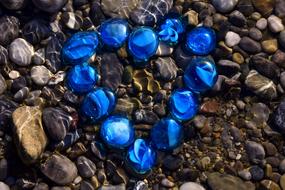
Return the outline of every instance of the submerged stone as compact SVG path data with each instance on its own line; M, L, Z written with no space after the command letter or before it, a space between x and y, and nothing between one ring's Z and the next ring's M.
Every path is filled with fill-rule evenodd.
M214 30L208 27L197 27L192 30L187 34L185 47L188 52L197 55L206 55L208 54L215 49L216 45L216 35Z
M132 124L131 121L124 117L120 116L110 116L102 123L100 133L101 137L106 144L110 147L119 149L123 149L131 145L133 142L135 138L135 132Z
M216 68L214 63L211 59L204 57L198 57L193 59L192 59L185 71L184 76L184 82L187 88L188 88L195 92L204 92L210 89L215 85L217 78L217 73Z
M95 53L99 42L98 40L98 36L96 32L92 31L93 32L79 32L75 34L70 38L66 41L62 49L62 59L65 64L73 64L71 65L81 64L87 61Z
M183 129L181 125L176 121L174 119L168 118L164 118L154 125L151 131L151 139L153 146L159 150L166 150L164 151L172 150L178 147L181 143L183 139Z

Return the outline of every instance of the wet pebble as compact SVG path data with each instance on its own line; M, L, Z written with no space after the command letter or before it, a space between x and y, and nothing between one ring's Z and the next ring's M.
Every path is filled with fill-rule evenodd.
M34 83L40 86L46 85L52 76L52 73L44 66L35 66L31 68L31 77Z
M268 21L268 26L271 31L275 33L282 32L280 31L284 30L284 26L281 19L278 17L274 15L272 15L267 19Z
M255 165L251 167L250 166L249 172L251 173L252 179L252 180L257 181L258 181L262 180L264 176L264 172L263 169L256 165Z
M219 11L223 13L229 12L232 11L237 4L238 2L238 0L226 0L228 1L222 0L212 0L212 2L215 8Z
M273 116L274 120L275 127L282 133L285 134L285 124L284 126L285 122L285 101L283 100L282 99L281 103L280 103L275 111Z
M13 16L2 16L0 19L0 45L6 46L10 44L13 40L17 38L19 34L19 26L20 24L18 18L17 18Z
M53 1L49 0L33 0L33 2L36 6L38 8L43 11L50 13L54 13L59 11L65 4L68 1L66 0L51 0Z
M11 124L12 115L13 111L18 107L18 104L15 102L11 100L4 96L0 96L0 128L4 126L6 127L10 122Z
M47 177L54 182L60 185L65 185L70 183L76 178L77 174L77 169L75 165L71 160L64 156L59 154L54 154L48 158L45 162L41 164L41 172Z
M94 174L95 176L96 169L96 165L89 159L83 156L79 156L81 157L78 157L76 163L80 176L84 178L89 178L93 176Z
M33 53L34 55L34 50L33 46L24 39L20 38L16 38L10 45L9 48L9 58L16 64L20 66L26 66L30 65L32 59Z
M254 54L261 52L261 47L260 43L259 43L248 37L243 37L240 42L239 45L243 50L249 53Z
M225 42L228 47L232 47L238 44L239 44L239 43L241 39L239 35L240 34L238 34L234 32L231 31L227 32L227 33L225 37Z
M250 38L251 38L257 41L261 40L263 36L262 32L258 29L254 27L249 29L249 34Z
M239 27L243 27L246 23L247 20L245 16L240 12L236 10L237 11L232 12L229 16L229 21L234 25Z
M36 50L32 58L32 63L34 63L36 65L41 65L45 63L45 49L43 48L39 48L41 49Z
M261 30L265 30L266 29L268 24L266 19L264 18L259 19L256 23L256 27Z
M265 151L262 145L253 141L247 141L245 147L247 154L251 162L256 163L260 163L265 157Z
M35 19L25 24L22 30L23 37L30 43L32 44L36 44L45 39L50 35L51 31L51 30L48 23L45 21L41 19Z
M166 58L159 58L154 61L154 65L157 72L155 72L154 76L166 81L170 81L176 78L178 69L176 65L174 60L173 59L169 57L164 57Z
M48 43L45 50L46 64L48 68L51 72L56 73L59 69L61 66L61 56L60 52L62 48L62 44L63 42L59 35L53 35L48 42Z

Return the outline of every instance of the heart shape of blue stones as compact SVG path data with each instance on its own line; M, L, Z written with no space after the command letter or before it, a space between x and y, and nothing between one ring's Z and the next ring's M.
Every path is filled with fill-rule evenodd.
M66 86L74 93L80 95L86 95L81 105L80 111L82 120L93 123L97 122L101 122L100 135L105 144L110 148L120 150L128 149L126 156L126 165L133 171L140 174L146 174L152 169L156 162L156 150L163 151L170 151L178 147L183 141L183 129L181 122L192 119L197 113L199 109L199 95L211 89L214 85L217 79L217 74L215 64L213 60L207 57L200 57L207 55L215 49L216 45L216 36L214 30L203 26L197 27L187 32L185 25L180 17L166 17L162 23L155 29L143 26L135 28L131 31L127 20L116 18L110 19L102 23L98 31L78 32L68 39L64 45L62 51L62 60L64 64L73 66L69 71L66 80ZM170 46L174 46L180 42L186 32L184 45L184 49L188 54L193 55L193 59L189 63L184 73L183 79L185 88L175 90L170 96L168 106L169 106L170 116L159 121L152 128L149 140L139 138L135 140L135 131L132 122L126 117L118 115L110 115L114 109L116 104L116 97L114 92L108 89L99 87L95 88L97 82L99 77L95 68L88 64L88 60L94 55L99 48L106 49L109 51L114 51L120 49L125 43L129 53L133 59L134 66L145 66L150 58L155 55L160 41L164 42Z

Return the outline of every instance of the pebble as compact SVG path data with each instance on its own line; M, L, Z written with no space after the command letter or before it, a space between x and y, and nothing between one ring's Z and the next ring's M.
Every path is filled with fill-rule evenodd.
M131 11L135 9L140 1L138 0L101 0L101 7L104 13L109 16L115 18L129 18L129 15Z
M76 178L77 174L77 169L75 165L71 160L64 156L59 154L54 154L48 158L45 162L41 164L41 172L47 177L54 182L60 185L65 185L69 184Z
M98 190L126 190L126 185L125 184L121 184L119 185L105 185L101 186Z
M276 64L271 61L270 60L258 55L254 55L250 60L250 66L257 70L259 73L267 77L272 79L277 78L280 76L280 69Z
M246 24L247 20L245 16L240 12L236 10L237 11L232 12L229 16L229 21L234 25L239 27L243 27Z
M277 50L273 56L272 55L271 60L275 63L280 67L285 68L285 53L283 51L279 50Z
M0 161L0 181L4 181L7 177L8 171L8 163L6 159L4 158L3 157Z
M219 70L219 74L228 76L232 76L237 73L240 69L240 65L239 64L229 60L224 60L222 59L218 61L217 65Z
M0 128L5 127L9 124L12 118L12 113L18 106L19 105L15 102L9 99L4 96L0 96Z
M275 0L252 0L252 2L254 6L257 10L258 11L264 16L267 16L271 14L273 10L275 4Z
M252 177L250 172L247 170L241 170L243 171L239 171L238 174L241 178L248 181L251 180Z
M49 23L44 20L40 19L34 19L29 22L25 24L22 30L22 34L25 39L30 43L32 44L36 44L47 38L51 34L51 30L48 24Z
M165 186L163 187L171 188L175 186L175 183L174 183L168 179L166 178L165 178L161 180L161 185Z
M132 21L139 25L149 25L151 26L155 24L161 20L163 16L167 14L170 9L171 9L173 4L173 0L141 0L135 9L130 13L130 17Z
M285 47L285 30L281 31L283 32L280 32L278 40L280 44L284 49Z
M261 40L263 36L262 32L258 29L254 27L252 28L250 28L249 33L249 37L257 41L260 41Z
M179 189L180 190L205 190L205 188L199 184L194 182L187 182L183 184L182 184Z
M122 81L122 77L124 68L122 64L115 53L104 53L101 57L101 65L100 69L101 81L102 86L107 87L113 90L116 90L121 83Z
M247 154L251 162L258 164L259 163L265 158L265 151L262 145L253 141L247 141L245 147Z
M80 186L80 190L94 190L94 188L90 182L84 180L84 181L81 182Z
M22 8L23 8L23 7L25 4L26 3L25 0L2 0L0 3L6 8L10 10L18 10Z
M250 166L249 172L251 173L252 179L252 180L257 181L258 181L262 180L264 176L264 172L263 169L256 165L255 165L251 167Z
M41 183L37 183L33 189L34 190L49 190L49 186L45 183L39 182Z
M277 33L282 31L283 29L284 31L284 26L281 19L278 17L274 15L272 15L267 19L268 21L268 26L270 30L274 33Z
M275 53L278 49L278 43L277 39L272 39L263 41L262 42L261 44L264 51L265 52L271 54Z
M83 156L79 156L81 157L78 157L76 163L80 176L84 178L91 178L94 174L95 176L96 169L96 165L89 159Z
M261 184L261 188L267 190L281 190L279 186L279 185L274 182L270 180L264 180L259 184Z
M13 97L16 102L20 102L24 100L24 99L28 97L29 92L29 88L28 87L24 87L18 91L14 94L14 97Z
M240 40L239 46L245 51L249 53L254 54L261 52L261 47L260 43L257 42L248 37L242 37L241 42Z
M3 190L10 190L9 186L3 182L0 181L0 189Z
M232 11L237 4L238 2L238 0L226 0L228 1L222 0L212 0L212 2L214 6L218 11L222 13L226 13Z
M71 190L71 188L70 187L62 186L54 186L56 187L52 187L51 190Z
M174 60L170 57L160 57L154 61L155 71L154 76L165 81L170 81L176 78L177 77L177 73L178 69L176 65Z
M33 2L36 6L38 8L43 11L50 13L54 13L57 12L66 4L67 0L51 0L53 1L47 0L33 0Z
M174 48L165 43L161 41L159 43L158 49L157 47L156 55L160 57L169 56L173 53L174 49Z
M8 62L8 53L7 49L0 45L0 65L6 65Z
M274 113L273 117L274 119L274 123L276 127L280 132L285 134L285 124L284 126L285 120L285 102L283 99L280 104L278 106Z
M227 33L225 37L225 42L228 47L232 47L239 44L239 43L241 39L239 35L240 34L238 34L234 32L231 31L227 32Z
M41 65L42 66L35 66L31 68L31 77L34 83L40 86L42 86L46 85L52 76L53 75L46 67Z
M267 19L263 18L259 19L256 23L256 27L261 30L265 30L267 28L268 22L267 24Z
M79 30L81 27L83 23L83 20L80 15L76 14L72 12L64 12L61 16L61 20L64 25L68 28L74 30Z
M13 112L12 116L15 127L16 147L17 145L19 155L24 163L29 164L35 162L40 156L44 150L47 144L47 138L42 125L42 112L36 107L23 106L18 108Z
M275 84L269 79L261 75L255 70L251 70L247 76L245 81L245 85L249 88L248 89L252 91L256 94L263 98L268 99L273 99L277 97L277 88Z
M282 0L276 0L275 5L275 11L274 9L276 16L278 16L280 18L284 18L285 16L285 2Z
M17 38L10 44L9 49L9 58L16 64L20 66L26 66L30 65L32 59L33 53L34 55L34 50L33 46L24 39L22 38Z
M133 115L134 121L137 123L152 124L156 123L159 119L157 115L152 111L147 110L143 109L139 109L135 111Z
M0 95L4 93L5 92L7 88L7 84L4 77L1 75L1 72L0 75Z
M2 45L5 47L10 44L13 40L17 38L19 34L19 26L20 24L18 18L17 18L13 16L2 16L0 19L0 45Z
M46 64L47 68L53 73L56 73L59 69L61 66L61 59L60 52L62 48L62 44L63 42L61 38L60 40L60 36L54 35L53 35L48 42L48 43L45 50Z
M43 111L43 120L44 126L50 137L52 139L55 141L60 141L64 139L67 133L72 126L71 126L74 121L70 114L65 111L61 108L57 107L48 107L50 108L45 108Z
M280 178L280 185L282 189L285 189L285 175L282 175Z

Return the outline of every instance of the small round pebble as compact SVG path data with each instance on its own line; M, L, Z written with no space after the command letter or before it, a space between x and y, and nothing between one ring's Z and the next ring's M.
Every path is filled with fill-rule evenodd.
M31 77L34 83L41 86L46 85L50 79L53 75L45 66L34 66L33 68L32 66L31 73Z
M10 44L9 49L9 58L16 64L20 66L26 66L30 65L32 58L32 57L34 53L34 49L32 45L28 43L25 39L19 38L17 38Z
M205 190L205 188L199 184L194 182L187 182L183 184L182 184L179 189L180 190Z
M215 8L222 13L224 13L232 11L237 4L238 2L238 0L212 0L212 2Z
M282 32L280 31L284 30L284 26L281 19L278 17L274 15L272 15L267 19L268 21L268 25L270 30L275 33Z
M236 45L240 42L241 38L240 38L239 34L238 34L234 32L231 31L227 32L227 33L225 37L225 42L228 47L232 47Z

